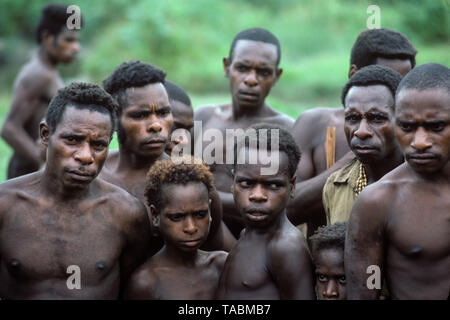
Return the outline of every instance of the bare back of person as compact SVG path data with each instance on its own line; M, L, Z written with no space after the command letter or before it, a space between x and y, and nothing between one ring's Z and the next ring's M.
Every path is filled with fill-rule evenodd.
M8 299L116 299L119 295L120 279L124 270L123 260L128 241L127 235L138 221L141 226L144 208L137 200L121 189L99 179L93 181L83 198L61 200L43 193L40 184L42 171L4 183L1 187L0 195L3 206L0 212L0 223L2 227L0 233L1 244L0 259L0 297ZM80 288L69 288L69 266L79 267Z
M190 266L180 264L171 260L165 253L164 248L138 269L133 277L132 282L134 287L127 298L132 299L173 300L210 300L215 298L218 282L227 254L226 252L220 251L209 252L198 250L195 264Z
M316 108L302 113L296 121L292 130L293 135L302 153L302 157L297 172L297 181L300 182L311 178L321 173L327 169L327 154L326 150L327 134L327 128L335 128L334 141L331 142L334 144L334 161L342 158L346 153L350 151L344 132L344 112L343 108Z

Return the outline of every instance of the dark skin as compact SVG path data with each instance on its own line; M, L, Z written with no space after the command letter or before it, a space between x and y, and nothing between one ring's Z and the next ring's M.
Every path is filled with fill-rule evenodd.
M144 261L149 241L150 226L144 206L136 199L121 189L96 178L106 158L110 139L111 119L108 114L68 106L53 134L45 122L40 125L40 132L43 143L47 148L47 164L44 170L0 184L0 196L2 203L0 211L0 245L0 297L6 299L117 299L131 272ZM76 265L80 268L81 290L70 290L66 284L70 275L65 272L70 265Z
M111 153L107 160L105 168L101 173L101 178L124 189L140 200L143 204L147 205L144 193L146 182L146 175L150 167L158 160L168 159L168 155L163 151L167 148L169 134L173 121L171 109L166 90L161 82L140 87L127 89L128 106L123 110L119 121L125 134L125 141L119 141L119 151ZM210 249L221 249L230 250L234 242L225 240L231 238L226 236L228 234L221 224L221 211L220 200L216 193L210 196L215 200L213 204L213 224L210 238L205 245ZM149 254L153 255L160 250L163 244L161 238L154 238Z
M315 266L316 284L316 292L318 300L346 300L346 282L344 266L344 252L343 248L322 248L316 250L313 254L313 258Z
M322 202L322 191L328 177L334 172L340 169L353 157L346 140L344 130L344 110L341 108L317 108L302 113L297 119L292 129L292 133L302 153L299 165L297 169L297 181L295 198L290 203L287 209L290 221L297 225L298 224L307 222L308 226L308 236L313 234L318 226L326 224L325 214ZM326 153L325 149L326 135L326 129L333 126L336 127L335 157L336 163L328 169L326 169ZM383 65L393 69L405 76L411 69L411 61L409 60L383 58L379 57L375 60L375 64ZM348 75L349 79L358 69L356 65L352 64L349 69Z
M346 274L348 283L347 294L349 299L377 299L380 294L379 290L368 290L365 282L369 276L366 272L368 265L378 265L385 279L392 299L448 299L450 284L450 243L442 239L449 239L450 202L450 95L447 89L428 89L420 91L412 89L402 89L397 97L396 104L396 137L407 161L361 193L353 208L349 222L345 253Z
M152 213L164 239L164 246L156 255L151 258L133 274L127 290L127 299L192 300L209 300L214 299L227 254L223 251L206 252L198 249L207 238L211 221L210 208L210 200L206 186L200 182L192 182L186 185L167 184L163 186L162 191L163 205L160 212L153 206L151 206Z
M372 86L362 87L357 86L351 87L346 96L344 110L345 114L344 129L348 144L357 158L363 163L367 178L367 183L370 184L378 180L387 173L403 163L403 156L395 140L394 131L394 98L388 88L383 85L370 85Z
M63 83L56 69L56 65L60 63L67 63L74 59L80 48L78 41L78 32L64 29L56 36L45 31L42 36L42 41L37 52L27 64L23 66L15 81L11 105L9 112L2 127L1 136L13 149L14 153L9 165L8 174L8 179L36 171L45 162L45 150L39 142L39 123L43 119L49 103Z
M246 129L255 123L264 122L280 125L289 129L293 124L292 119L272 109L265 101L271 89L276 84L283 70L277 66L277 53L275 45L267 43L248 40L239 40L234 49L233 60L223 57L224 72L229 81L232 102L223 105L209 106L197 109L194 113L194 121L202 121L203 132L210 128L221 130L225 141L226 133L226 129ZM214 175L216 187L222 202L224 221L236 238L244 226L243 220L236 209L230 189L233 180L229 165L221 164L215 164L210 167ZM226 160L227 148L226 144L223 140L224 151L223 156ZM209 143L203 143L204 149ZM192 131L190 136L194 137Z
M172 127L170 131L170 135L176 130L180 129L182 130L186 130L186 135L181 135L173 138L171 137L169 138L169 142L166 147L166 152L170 157L172 149L178 144L185 145L189 143L188 132L192 129L193 125L193 111L192 106L184 104L183 102L175 100L170 100L171 109L173 117L173 122Z
M279 156L280 162L278 173L270 175L261 175L260 170L264 165L259 164L236 164L233 188L233 193L238 210L242 214L246 227L236 245L228 256L220 281L218 295L219 299L245 300L250 299L315 299L312 265L310 256L302 233L291 224L286 217L285 208L295 186L295 177L291 177L288 172L288 159L286 153L271 151Z

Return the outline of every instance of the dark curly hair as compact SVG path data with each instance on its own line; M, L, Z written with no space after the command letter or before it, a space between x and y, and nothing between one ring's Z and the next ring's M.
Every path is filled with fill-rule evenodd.
M229 59L231 64L233 59L234 51L236 44L239 40L250 40L267 43L272 44L276 46L277 54L277 60L276 64L278 67L281 57L281 53L280 44L278 38L268 30L261 28L249 28L251 29L246 29L238 33L234 38L231 45L229 53Z
M35 38L38 44L40 44L42 40L42 33L45 31L55 36L59 34L64 27L66 27L67 21L72 14L73 13L67 13L67 9L69 6L65 4L47 4L42 10L41 16L37 26L35 30ZM83 24L83 19L81 16L81 24Z
M147 174L145 191L144 195L149 206L151 205L155 206L157 212L159 213L163 204L161 190L164 185L173 184L180 184L185 185L191 182L199 182L204 184L207 188L209 194L215 191L214 180L213 176L209 169L203 162L197 164L192 156L185 156L178 159L177 164L170 159L157 161L150 169Z
M121 109L125 108L127 103L126 99L125 90L132 87L141 87L148 84L159 83L164 83L166 74L163 70L151 64L138 61L131 61L129 62L124 62L115 69L103 82L104 89L115 98L116 98Z
M315 231L314 235L310 236L312 254L314 255L318 250L331 248L335 248L344 250L345 244L345 238L347 226L347 222L338 222L331 225L320 227Z
M179 101L180 102L190 107L192 106L191 101L189 97L185 91L183 89L173 82L168 80L165 80L164 85L168 94L169 100Z
M288 157L288 170L290 177L293 177L296 171L299 161L300 161L301 153L299 148L291 134L286 130L277 125L270 124L266 123L259 123L251 126L247 129L254 129L256 132L256 147L260 149L260 144L262 140L266 140L267 151L271 151L271 142L272 130L277 130L279 137L279 151L285 152ZM238 144L239 143L235 142L234 147L234 168L236 167L238 154ZM252 145L250 136L246 135L244 139L244 144L246 148ZM267 130L265 135L262 134L261 130Z
M110 115L111 121L111 137L114 131L116 116L118 106L114 99L100 87L94 84L79 82L74 82L67 86L58 90L57 94L51 101L47 110L45 118L50 130L50 134L54 132L62 117L67 106L72 106L81 109L86 109Z
M128 102L127 98L126 89L134 87L141 87L147 85L147 84L160 83L164 84L166 73L161 69L151 64L138 61L130 61L128 62L124 62L115 69L103 82L103 87L117 102L119 107L118 110L118 117L122 116L122 111L128 106ZM126 135L119 120L117 131L119 143L123 143L126 139Z
M342 105L345 107L345 99L347 94L351 87L356 86L368 86L375 85L379 84L384 85L389 89L393 97L395 97L395 93L399 84L403 77L396 71L390 68L384 66L378 65L370 65L359 70L350 78L342 89L341 98Z
M450 69L443 65L435 63L430 63L421 65L416 68L408 73L402 80L398 86L397 90L397 94L404 89L415 89L417 90L436 89L440 88L445 89L450 92Z
M381 28L379 29L371 29L362 31L358 36L351 50L350 65L354 64L359 69L369 65L375 64L376 60L378 57L394 59L409 59L411 62L411 67L414 68L415 64L415 58L417 51L406 37L401 33L385 28Z

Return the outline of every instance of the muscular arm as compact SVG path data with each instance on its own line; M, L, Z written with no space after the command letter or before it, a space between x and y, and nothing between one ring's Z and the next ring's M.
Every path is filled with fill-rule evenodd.
M124 235L126 239L126 243L121 255L121 293L126 285L131 274L138 266L144 262L147 256L150 245L150 225L148 216L145 207L136 199L132 211L128 217L128 221L124 227Z
M293 237L288 241L284 240L268 250L272 251L270 254L269 269L278 288L281 299L300 300L315 300L313 274L313 270L311 258L304 242L299 237Z
M340 159L331 167L317 176L307 180L296 183L295 192L295 197L289 203L287 209L287 215L290 221L295 225L297 225L308 221L318 212L323 212L324 210L322 200L322 191L328 177L334 172L340 169L350 160L355 156L350 150L345 156Z
M48 94L51 78L40 77L38 82L36 79L28 80L29 84L25 85L25 79L19 83L14 93L10 109L2 128L1 133L1 137L13 148L15 153L31 161L39 166L43 161L40 148L36 142L29 135L25 129L25 124L32 116L39 104L42 103L41 98L50 95Z
M353 207L348 224L345 247L345 270L347 282L347 299L377 299L381 290L372 289L368 289L367 284L367 280L370 274L366 273L369 266L373 265L378 266L383 272L384 262L384 225L386 208L384 203L389 202L388 197L379 190L375 190L377 186L373 185L366 188L358 197Z

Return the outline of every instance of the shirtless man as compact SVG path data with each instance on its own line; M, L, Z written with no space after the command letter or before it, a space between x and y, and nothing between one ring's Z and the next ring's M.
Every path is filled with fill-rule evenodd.
M293 119L272 109L265 101L272 87L276 84L282 73L282 69L278 67L281 56L280 45L278 40L273 34L266 30L258 28L244 30L237 34L233 40L228 57L223 58L224 73L229 80L231 103L214 106L206 106L194 111L194 120L202 123L203 132L210 128L219 129L226 138L226 129L246 129L254 123L265 122L276 124L289 129L293 124ZM214 164L211 168L215 178L215 184L220 196L223 207L224 220L234 235L238 236L244 225L241 217L235 207L230 189L232 182L231 167L223 164ZM224 143L223 159L226 159L227 150L225 140Z
M111 153L107 160L105 167L100 174L101 178L126 190L139 199L142 203L146 204L144 193L146 182L145 178L149 169L156 161L170 158L164 151L168 143L169 134L173 121L169 99L164 85L166 73L154 65L137 61L123 62L103 83L105 90L113 96L119 104L118 133L119 150ZM211 239L204 245L212 245L209 248L230 250L229 241L225 241L221 221L222 214L220 200L216 194L212 212L213 218L211 229ZM150 254L155 253L163 246L162 238L154 237Z
M28 63L24 65L15 81L11 105L9 112L6 118L1 131L1 137L10 145L14 152L8 166L7 178L9 179L33 172L39 169L45 160L45 151L38 142L39 128L39 123L43 119L49 103L63 83L56 69L56 65L60 63L67 63L73 60L80 49L77 30L68 30L66 26L67 19L71 15L66 12L67 5L49 4L43 10L36 32L36 38L39 48Z
M395 118L396 128L396 137L407 161L361 193L354 206L349 221L345 252L345 261L347 281L347 295L349 299L376 299L381 290L369 289L366 284L371 274L366 272L368 267L372 265L378 266L393 299L448 299L450 290L450 111L450 69L442 65L430 63L415 68L404 78L397 89Z
M243 164L235 164L232 190L236 205L244 220L245 227L238 242L229 254L220 281L218 298L239 300L252 299L315 299L312 265L311 260L304 237L301 232L290 223L286 216L285 208L289 199L293 194L295 183L295 172L300 156L300 152L292 137L288 131L272 125L263 124L251 126L257 131L258 146L254 146L247 138L242 148L236 148L257 156L257 164L252 164L247 161ZM273 174L262 174L263 162L261 156L261 140L267 137L268 149L278 164L278 171ZM279 134L279 146L272 146L272 131L276 129ZM266 136L261 128L267 130Z
M353 155L350 151L344 132L344 110L340 108L314 108L303 113L298 117L292 131L294 137L302 153L302 157L297 172L296 196L290 203L288 207L288 217L295 224L308 222L308 235L312 235L313 231L319 226L325 224L325 216L322 201L322 190L329 175L343 166ZM349 79L358 70L366 66L374 64L387 66L395 70L404 76L415 66L415 56L417 52L405 36L392 30L382 28L362 31L357 38L351 50L350 65L348 75ZM328 144L328 166L327 163L327 149L326 144Z
M97 178L106 158L114 127L116 104L106 92L96 85L81 83L74 83L60 90L50 103L45 121L40 124L40 136L47 149L47 162L44 170L0 184L0 299L117 299L131 272L144 261L149 241L150 226L144 206L136 199L123 190ZM78 277L79 282L70 280L70 276Z
M223 268L227 253L223 251L215 251L209 252L198 249L207 238L211 221L209 195L214 189L213 177L208 168L203 164L194 164L189 155L182 164L175 164L170 160L159 161L154 164L147 175L148 182L145 192L147 203L152 212L152 216L164 239L164 247L136 271L131 278L127 292L127 299L152 299L169 300L178 299L185 300L214 299L219 282L219 278Z

